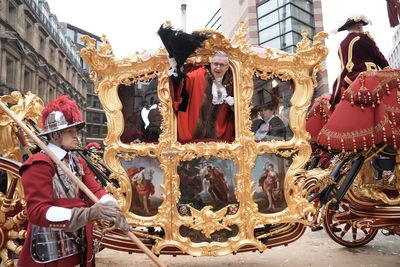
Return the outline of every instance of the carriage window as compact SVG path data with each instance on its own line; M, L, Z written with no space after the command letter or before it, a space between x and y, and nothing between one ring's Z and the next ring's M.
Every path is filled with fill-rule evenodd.
M119 85L118 90L119 98L122 104L122 110L124 121L124 129L121 138L121 142L126 144L146 142L158 142L161 131L161 123L162 117L159 109L160 107L157 92L157 79L154 79L148 82L137 82L130 85Z
M266 153L258 156L256 159L255 165L252 171L252 178L254 183L253 194L253 199L258 206L259 212L264 213L275 213L284 210L287 206L284 196L284 181L287 169L288 169L291 163L291 159L287 159L271 154Z
M283 140L290 140L293 135L289 125L289 120L290 100L293 94L293 83L290 81L282 81L277 78L267 80L263 80L256 77L254 79L254 92L252 102L253 109L251 113L252 125L252 131L254 132L256 141Z
M234 141L235 128L234 123L234 94L233 75L228 63L220 58L213 58L208 66L202 66L187 64L185 68L187 76L185 82L175 83L174 88L174 107L177 111L178 125L178 141L182 143L205 141L223 141L230 142ZM211 73L214 72L223 76L219 78ZM181 85L185 85L184 89Z

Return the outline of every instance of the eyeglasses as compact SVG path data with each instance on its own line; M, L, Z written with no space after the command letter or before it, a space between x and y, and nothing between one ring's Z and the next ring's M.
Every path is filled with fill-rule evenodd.
M226 67L228 64L221 63L215 62L211 62L211 64L217 68L219 67L220 68Z

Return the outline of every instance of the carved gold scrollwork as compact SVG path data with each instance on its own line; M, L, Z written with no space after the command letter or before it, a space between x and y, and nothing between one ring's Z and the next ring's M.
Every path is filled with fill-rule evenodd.
M400 196L393 198L392 196L388 196L384 191L384 189L395 190L400 190L400 181L399 177L400 161L400 155L399 152L396 156L396 164L394 172L390 177L383 177L381 183L377 183L370 161L365 162L352 187L354 193L360 197L364 197L380 202L390 205L400 205Z
M210 238L212 233L219 230L223 229L232 230L228 227L230 223L225 216L229 207L227 206L215 212L212 211L212 206L206 206L199 211L189 205L185 205L191 210L192 215L190 219L192 221L185 224L194 230L199 230L208 238Z
M111 48L107 45L100 51L96 51L92 41L88 36L83 39L89 44L81 52L82 58L93 70L96 80L96 89L107 116L108 134L104 142L107 147L103 159L121 185L119 199L131 225L140 226L158 226L163 228L166 235L153 246L154 252L159 252L166 248L175 247L186 253L193 255L223 255L238 251L245 246L250 246L263 251L267 247L254 236L254 229L257 225L272 224L281 224L285 227L278 227L270 234L273 236L293 228L296 223L311 224L307 220L307 214L315 212L315 206L307 200L306 181L304 167L311 153L311 148L308 142L309 135L305 128L305 117L313 95L317 73L323 69L319 66L327 54L327 48L323 45L324 33L317 34L312 44L304 33L296 54L290 54L269 48L253 47L246 42L247 30L242 21L236 36L237 45L232 45L229 39L214 30L201 30L212 35L186 62L194 64L208 64L213 53L218 50L224 50L229 56L229 64L233 74L235 118L235 139L233 143L215 142L201 142L180 144L177 140L177 119L172 107L168 73L169 68L167 54L164 48L149 52L137 53L129 58L117 60L110 54ZM191 212L191 216L183 216L177 211L180 198L180 178L177 172L180 162L203 158L207 160L213 158L232 161L236 169L234 180L235 194L238 204L237 212L232 215L227 215L228 206L212 211L209 205L198 210L192 206L186 206ZM290 100L289 123L294 135L292 139L285 141L256 142L251 127L250 116L254 91L253 77L265 80L277 78L283 81L292 81L294 86L293 95ZM157 77L157 91L162 119L161 126L162 132L157 143L136 143L126 144L119 141L124 127L121 102L117 92L119 84L129 85L148 81ZM287 208L277 213L260 213L253 197L253 187L252 172L257 156L268 153L292 159L283 184ZM132 197L132 188L126 172L121 163L133 161L142 157L147 157L158 160L163 173L162 196L163 200L157 211L157 215L146 217L128 212ZM200 232L206 238L212 237L215 232L237 228L237 234L229 237L224 242L194 242L189 238L181 235L181 225Z

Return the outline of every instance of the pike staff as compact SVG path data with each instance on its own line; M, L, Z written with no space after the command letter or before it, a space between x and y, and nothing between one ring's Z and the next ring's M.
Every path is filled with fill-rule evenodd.
M18 117L0 100L0 106L3 111L18 124L37 145L57 164L74 183L78 186L81 191L95 203L99 202L99 200L86 186L81 180L77 178L67 166L49 149ZM129 231L123 232L158 266L162 267L166 267L153 252L149 250L139 238Z

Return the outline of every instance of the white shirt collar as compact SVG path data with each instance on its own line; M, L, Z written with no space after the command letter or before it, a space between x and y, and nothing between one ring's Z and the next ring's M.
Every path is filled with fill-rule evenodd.
M67 153L68 152L63 149L52 143L49 143L48 146L49 149L56 155L58 159L62 160L65 156Z

